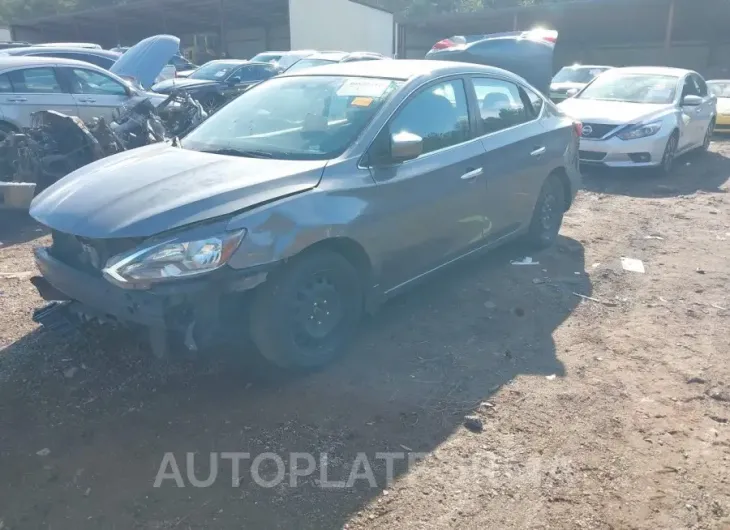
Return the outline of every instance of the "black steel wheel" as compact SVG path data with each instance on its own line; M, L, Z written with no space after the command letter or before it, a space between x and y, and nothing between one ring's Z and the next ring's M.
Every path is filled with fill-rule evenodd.
M714 119L709 123L703 143L702 147L702 151L708 151L711 143L714 132L715 125L715 121Z
M558 176L552 174L545 180L533 213L527 237L528 244L538 249L548 248L553 245L559 233L566 207L566 191L562 182Z
M347 343L355 330L362 314L363 296L361 281L355 267L341 255L331 251L325 250L305 254L293 260L281 271L272 275L256 294L251 312L251 337L262 355L271 362L283 368L294 369L308 369L323 366L343 354Z

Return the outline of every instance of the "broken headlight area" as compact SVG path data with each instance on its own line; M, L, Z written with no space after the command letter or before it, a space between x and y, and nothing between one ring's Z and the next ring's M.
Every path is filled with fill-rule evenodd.
M241 230L210 235L202 235L199 229L164 241L151 241L129 252L110 258L103 270L103 276L120 287L142 289L148 288L153 283L193 277L211 272L224 266L239 246L247 231Z

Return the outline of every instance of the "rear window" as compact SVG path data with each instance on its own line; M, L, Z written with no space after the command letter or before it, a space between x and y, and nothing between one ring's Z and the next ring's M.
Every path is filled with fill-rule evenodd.
M41 93L45 94L52 93L61 93L62 90L54 72L53 68L33 68L29 69L13 71L8 74L16 93Z

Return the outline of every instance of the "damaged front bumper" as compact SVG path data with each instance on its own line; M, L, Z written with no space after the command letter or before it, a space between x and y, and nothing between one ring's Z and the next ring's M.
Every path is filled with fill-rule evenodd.
M237 304L242 303L242 294L253 289L267 278L267 269L236 271L227 267L195 280L159 284L148 290L133 290L120 288L101 277L78 270L53 256L48 248L35 248L36 263L41 275L33 277L31 281L42 298L52 304L36 312L33 319L52 328L61 319L58 314L63 311L72 311L92 319L123 324L135 324L143 326L150 330L153 347L158 349L159 336L171 333L183 337L187 349L193 350L210 345L221 336L221 327L226 328L226 317L240 317L242 313L237 310L226 310L227 304L232 303Z

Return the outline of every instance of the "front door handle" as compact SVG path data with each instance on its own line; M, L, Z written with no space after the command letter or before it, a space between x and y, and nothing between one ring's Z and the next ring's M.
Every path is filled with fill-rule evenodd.
M95 103L96 101L95 99L91 98L82 98L77 100L80 102L83 103Z
M11 103L16 103L27 102L27 98L21 97L18 97L14 98L8 98L7 101Z
M545 153L546 151L546 147L542 146L543 147L535 148L530 154L531 156L538 157Z
M471 170L461 176L461 180L473 180L483 174L483 168L479 168Z

